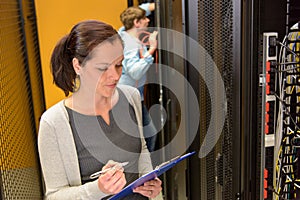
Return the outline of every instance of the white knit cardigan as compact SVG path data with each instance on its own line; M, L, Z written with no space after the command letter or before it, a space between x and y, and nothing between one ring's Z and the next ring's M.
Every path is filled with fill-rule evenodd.
M97 180L82 185L81 180L80 171L76 149L69 120L68 114L64 105L64 101L62 100L44 112L41 118L38 136L38 148L40 161L45 187L45 199L50 200L54 199L59 200L92 199L98 200L108 195L103 193L99 190ZM140 133L142 140L142 151L139 162L139 171L141 175L152 170L150 155L147 149L143 134L140 96L138 90L129 86L119 85L118 87L123 91L129 102L133 107L135 111ZM159 198L161 200L161 194Z

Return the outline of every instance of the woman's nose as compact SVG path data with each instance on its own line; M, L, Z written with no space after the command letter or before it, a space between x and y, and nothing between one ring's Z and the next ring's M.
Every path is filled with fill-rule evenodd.
M116 66L113 65L111 68L110 73L110 77L114 79L114 80L118 80L120 78L122 70L122 67Z

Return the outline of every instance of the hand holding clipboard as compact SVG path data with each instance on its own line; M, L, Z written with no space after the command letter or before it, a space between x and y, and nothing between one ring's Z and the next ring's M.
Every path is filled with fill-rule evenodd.
M158 166L153 170L137 179L127 186L120 192L109 198L108 200L117 200L130 194L133 193L133 189L144 184L146 182L154 179L164 173L171 168L181 161L187 158L196 153L195 150L194 152L188 153L182 156L178 156L170 160L163 163Z

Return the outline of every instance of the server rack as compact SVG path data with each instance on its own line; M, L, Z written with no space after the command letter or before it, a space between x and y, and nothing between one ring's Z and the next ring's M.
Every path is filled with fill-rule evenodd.
M43 188L38 158L36 136L39 123L39 118L45 109L41 68L34 1L17 1L0 1L0 8L1 15L0 20L0 50L1 54L0 61L0 87L1 103L0 112L1 114L0 121L0 199L42 199L43 193Z
M180 111L176 105L176 98L168 90L164 90L164 102L174 104L168 116L185 116L178 121L178 117L169 121L169 127L164 130L165 135L172 137L178 124L184 121L185 125L185 140L188 151L196 150L200 154L192 158L181 168L171 169L167 178L168 186L165 199L182 199L176 193L178 186L186 188L185 199L239 199L241 195L241 150L242 146L240 133L242 121L241 92L243 85L242 81L241 52L242 41L241 28L241 3L236 1L181 1L179 5L173 1L157 1L160 14L157 19L161 27L179 31L187 37L182 41L175 40L176 43L182 43L185 58L178 62L177 56L161 50L161 61L181 72L193 90L186 89L184 94L185 106L180 105ZM179 180L173 179L179 174L186 174L184 183L180 183ZM190 99L190 93L195 93L197 100L197 107ZM197 116L200 123L195 135L193 129ZM173 74L161 74L164 80L172 79ZM161 38L165 44L173 38L169 35L165 38ZM225 95L219 95L223 92L218 81L223 83ZM180 7L180 17L173 12ZM200 48L195 48L194 42L200 44ZM212 134L206 137L209 130L214 130ZM198 106L199 112L195 114L195 110ZM245 130L242 135L249 135ZM221 80L217 79L220 73ZM196 57L196 62L191 61ZM211 129L211 124L216 125ZM222 129L219 129L221 123Z
M164 87L165 81L173 79L173 74L168 71L160 70L160 105L166 109L167 117L161 134L160 147L170 144L176 135L182 122L186 134L182 139L186 145L187 151L198 151L199 157L193 157L179 167L169 171L164 178L164 190L166 199L269 199L275 194L273 189L265 186L265 182L271 183L273 176L270 169L268 178L265 177L265 166L274 168L275 164L273 160L274 154L274 136L265 136L266 128L274 129L274 122L265 124L266 114L270 117L276 117L266 107L277 108L269 103L276 104L274 97L266 97L261 81L267 78L264 64L266 60L263 56L264 50L264 32L276 32L275 37L281 40L289 27L299 19L299 4L295 0L275 2L271 0L262 1L256 0L236 1L232 0L212 1L207 0L185 1L157 0L156 21L157 29L169 29L177 31L186 36L184 39L174 40L174 34L160 35L160 46L165 48L160 50L159 58L160 64L168 65L184 76L188 83L182 82L184 88L183 97L179 97L168 88ZM207 136L211 123L221 120L214 116L215 111L225 118L220 135L217 133L207 140ZM211 96L219 97L220 89L215 82L218 76L214 76L217 72L221 74L226 98L218 101L213 101ZM193 48L193 40L205 49L205 55L198 55L198 61L193 63L189 60L196 54ZM188 85L192 88L192 92L196 94L198 105L196 106L190 99ZM196 117L199 117L199 126L194 136L193 131ZM184 53L179 56L170 49L179 47ZM207 149L205 156L201 156L201 148L204 144ZM224 105L215 110L215 103L218 103L223 100ZM179 98L185 99L185 105L180 104ZM199 116L195 115L195 107L199 108ZM202 71L198 70L197 66L205 66ZM210 67L215 64L216 68Z

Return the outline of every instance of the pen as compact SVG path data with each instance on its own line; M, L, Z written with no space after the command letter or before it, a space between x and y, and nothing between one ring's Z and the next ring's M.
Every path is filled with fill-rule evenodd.
M119 163L113 166L114 167L107 168L107 169L96 172L90 175L90 179L94 179L99 177L100 175L105 173L110 170L115 169L118 167L122 167L126 166L129 162L122 162L124 163Z

